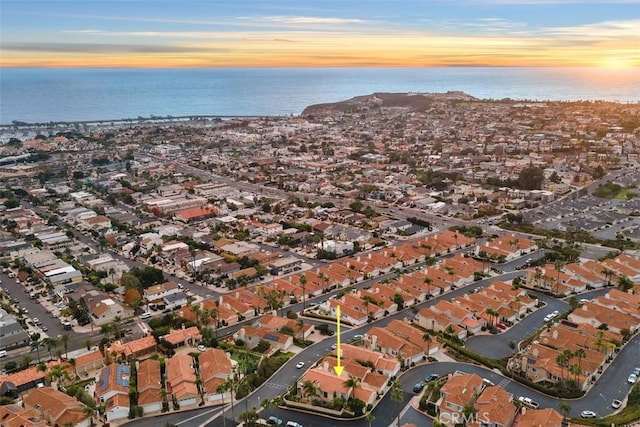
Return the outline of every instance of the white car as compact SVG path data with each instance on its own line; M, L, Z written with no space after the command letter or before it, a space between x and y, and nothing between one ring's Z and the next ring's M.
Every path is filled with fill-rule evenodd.
M305 364L305 363L301 361L302 362L298 362L296 365L296 368L299 369L303 368Z
M634 384L637 380L638 376L632 373L633 374L630 374L627 380L628 383L630 384Z
M204 352L206 350L206 346L205 346L202 344L201 344L197 346L197 348L199 351Z
M583 411L582 411L580 415L581 418L596 418L597 416L597 414L595 412L587 410Z
M521 403L530 407L536 409L539 407L539 404L531 399L531 398L523 396L520 396L518 399Z

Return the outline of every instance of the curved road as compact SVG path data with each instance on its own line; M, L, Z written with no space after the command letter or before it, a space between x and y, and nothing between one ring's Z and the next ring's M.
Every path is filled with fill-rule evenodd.
M404 400L399 406L390 399L389 393L383 397L373 413L376 418L372 425L377 426L387 426L394 421L398 407L404 408L414 394L412 390L413 385L430 373L446 374L458 370L465 372L474 372L503 387L515 396L526 395L539 402L542 407L558 408L558 400L540 393L484 367L454 362L437 362L418 366L404 373L401 378L404 386ZM583 410L592 410L603 416L613 411L609 405L613 399L623 400L630 389L625 379L636 362L636 358L640 351L640 339L637 334L618 355L615 364L611 364L591 389L584 397L570 401L572 407L571 415L576 416ZM299 379L301 371L294 367L297 362L304 361L307 368L329 351L331 345L336 341L334 336L307 348L293 358L256 391L250 396L235 403L235 418L248 408L260 408L260 399L271 398L281 394ZM368 426L366 420L350 421L332 420L318 415L308 414L282 408L261 412L262 417L275 415L284 420L296 420L306 427L321 426ZM231 416L230 405L225 407L225 421L221 416L221 408L202 408L197 410L198 414L188 415L168 414L163 417L175 417L179 426L196 426L204 424L208 426L227 426L234 425ZM518 326L537 329L545 313L557 308L566 310L568 303L551 299L547 302L551 305L542 309L523 320ZM346 342L356 334L361 333L372 326L384 326L393 319L399 319L412 313L407 310L403 311L362 327L343 332L342 339ZM467 292L469 287L484 286L497 278L491 278L463 287L420 304L420 308L429 306L444 298L449 299ZM410 408L402 414L401 422L418 422L418 425L431 425L430 421L424 415ZM154 425L153 419L134 420L126 425L138 427ZM507 280L525 273L518 271L499 276L500 279ZM521 329L519 334L527 334L526 330ZM500 335L487 337L495 339L501 336ZM593 293L603 293L604 289ZM162 418L163 422L171 418ZM492 346L485 346L484 351ZM544 301L548 297L541 297Z

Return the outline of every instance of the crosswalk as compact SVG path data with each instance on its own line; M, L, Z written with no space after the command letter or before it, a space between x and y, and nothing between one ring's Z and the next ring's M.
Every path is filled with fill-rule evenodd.
M499 384L498 382L498 386L504 388L511 382L511 379L509 378L504 378Z
M272 382L268 382L264 385L275 389L282 390L288 390L289 386L276 383Z

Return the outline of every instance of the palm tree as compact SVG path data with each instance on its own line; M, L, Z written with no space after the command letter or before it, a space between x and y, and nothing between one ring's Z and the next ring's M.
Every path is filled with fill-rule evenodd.
M427 286L427 298L429 298L432 296L431 293L431 287L432 279L428 277L425 277L423 281Z
M634 284L632 280L631 280L626 276L620 276L617 283L618 288L624 292L626 292L633 288Z
M226 381L223 383L218 385L215 392L221 395L222 403L222 412L223 426L226 427L226 419L224 416L224 404L225 406L224 399L224 394L227 390L228 388L228 384Z
M112 266L108 271L108 273L111 277L111 283L115 285L114 274L115 274L115 270Z
M474 418L474 414L478 411L477 410L474 405L474 401L468 401L463 407L462 415L463 415L462 419L465 426L466 425Z
M579 374L580 375L582 375L583 371L581 367L575 364L571 364L573 365L569 366L569 372L574 375L574 380L577 382Z
M574 355L574 356L578 358L578 365L581 369L581 360L586 357L586 353L584 349L583 348L579 348L573 353Z
M120 323L122 319L120 316L115 316L113 321L111 323L112 326L115 339L118 339L120 336L120 329L121 325Z
M535 285L535 287L540 287L540 281L543 276L542 270L538 267L536 267L534 275Z
M571 406L568 402L564 401L560 401L558 405L560 410L564 415L565 418L568 418L569 414L571 410Z
M36 350L37 356L37 363L40 363L40 355L39 350L40 348L43 344L43 340L38 340L32 340L30 346L31 346L31 350L30 351Z
M266 410L272 409L274 407L274 403L272 399L267 398L263 398L261 402L261 406Z
M94 416L97 410L95 406L96 405L86 405L84 406L83 407L83 414L86 416L90 417L90 425L93 426L95 425L94 420Z
M47 347L47 352L48 350L50 357L50 361L53 358L52 351L58 344L58 340L52 337L47 337L42 340L42 344Z
M280 395L278 395L271 399L272 401L273 406L276 410L276 416L280 415L279 414L279 409L283 404L284 406L284 398Z
M371 427L372 423L375 419L375 417L370 410L365 416L365 420L369 423L369 427Z
M600 330L597 331L596 337L594 341L594 344L597 350L601 352L603 348L604 344L604 331Z
M556 283L556 291L555 293L557 297L559 294L560 274L561 271L564 265L564 263L560 260L556 260L554 264L554 267L557 272Z
M303 296L302 294L303 300L303 308L302 312L304 313L305 309L306 295L306 289L307 279L305 274L302 274L300 277L300 283L302 288Z
M303 387L302 385L304 395L308 397L314 397L318 395L318 388L314 382L309 380L307 380L303 383Z
M428 358L430 354L430 345L432 341L432 339L431 335L427 332L425 332L422 337L423 341L427 343L427 352L426 354Z
M347 388L348 392L347 399L348 400L353 397L356 388L360 386L360 379L356 377L350 375L348 379L344 381L343 385Z
M391 388L391 399L397 403L397 425L400 426L400 417L401 409L400 405L403 400L403 393L402 384L399 378L397 378L392 381Z
M450 286L453 290L454 289L453 278L455 274L455 272L453 268L449 266L446 266L445 269L446 273L450 276L450 281L451 279Z
M499 315L499 313L494 309L490 307L484 310L489 315L490 321L490 325L493 326L493 319L497 319L497 318Z
M607 286L610 286L611 284L611 280L615 273L614 271L610 269L605 267L601 272L605 277L607 280Z
M65 359L68 359L68 344L70 337L68 333L62 333L60 337L60 343L63 345L65 353Z
M450 336L454 336L453 335L455 331L454 328L450 323L445 329L444 333Z
M87 349L88 352L91 348L91 345L92 343L90 338L85 338L83 342Z

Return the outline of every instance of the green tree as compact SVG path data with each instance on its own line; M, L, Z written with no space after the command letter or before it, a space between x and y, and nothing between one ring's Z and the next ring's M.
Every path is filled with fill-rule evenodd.
M356 377L350 375L348 379L344 381L343 385L347 388L348 392L347 399L349 399L353 397L355 392L355 389L360 386L360 380Z
M68 359L68 345L70 337L68 333L64 332L66 333L63 333L59 336L60 342L64 348L65 354L65 359Z
M571 406L568 402L564 401L560 401L558 404L560 410L564 416L565 419L568 418L569 414L571 410Z
M517 180L519 188L526 190L537 190L541 189L544 180L544 176L543 169L538 167L531 166L521 170Z
M620 276L617 283L618 288L624 292L626 292L633 288L634 284L632 280L631 280L626 276Z
M300 277L300 282L302 290L303 308L302 312L304 313L306 306L305 308L306 294L306 290L307 278L305 274L302 274Z
M375 416L373 415L371 411L367 412L367 413L365 417L365 420L368 422L369 426L370 427L372 426L372 422L375 420Z
M312 381L308 380L304 381L304 382L302 387L304 395L308 397L309 398L316 397L318 394L319 390L315 383Z
M400 422L401 404L404 398L403 394L402 383L399 378L395 378L392 382L391 387L391 399L396 402L397 408L397 426L400 426Z
M239 415L239 419L245 423L244 425L248 427L254 427L257 425L256 423L259 418L259 416L255 409L252 409Z
M430 346L432 341L432 337L429 332L425 332L422 337L423 341L427 343L427 349L426 356L429 357L430 353Z
M395 293L393 297L393 301L396 305L397 303L398 310L402 310L404 307L404 300L403 296L399 293Z
M18 207L20 206L20 202L18 200L14 199L8 199L4 201L4 204L5 208L9 209L13 209Z

